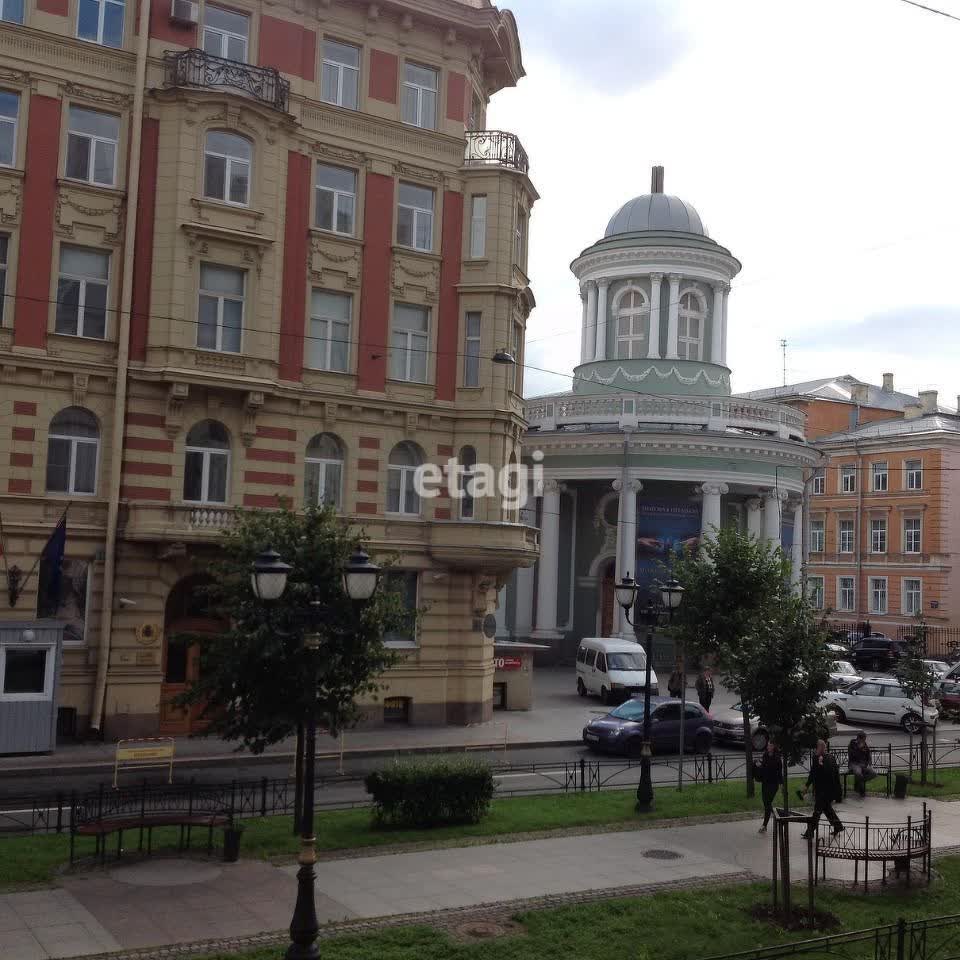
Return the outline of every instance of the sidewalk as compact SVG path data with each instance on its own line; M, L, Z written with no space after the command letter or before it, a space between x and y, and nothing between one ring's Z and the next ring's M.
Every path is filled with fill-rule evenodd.
M501 905L504 916L516 909L515 901L595 892L599 895L622 896L639 885L662 886L708 881L722 883L769 875L772 837L757 835L757 818L723 823L706 823L382 855L360 856L322 862L317 865L318 914L321 923L435 913L439 910ZM261 862L222 863L210 861L157 859L64 877L58 889L0 896L0 956L14 960L43 960L204 941L231 940L271 932L282 938L295 898L295 864L277 866ZM900 821L921 814L921 800L893 801L874 797L845 802L840 813L851 821ZM932 800L934 844L939 850L960 844L960 806ZM806 846L798 842L793 845L793 876L799 881L806 876ZM830 864L829 878L853 878L853 864Z

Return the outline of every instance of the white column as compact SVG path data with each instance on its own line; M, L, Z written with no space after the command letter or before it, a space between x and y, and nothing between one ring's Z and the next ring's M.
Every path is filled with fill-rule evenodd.
M723 301L722 332L721 337L721 342L720 361L723 365L727 365L727 340L728 322L729 300L729 293L730 287L726 284L725 295Z
M507 589L505 585L498 593L496 611L495 609L496 630L495 639L504 639L510 636L506 621Z
M596 338L596 345L595 360L606 360L607 295L610 281L602 280L598 282L597 315Z
M680 275L670 274L669 281L668 326L667 347L665 357L669 359L678 359L679 294Z
M721 496L730 492L727 483L708 481L695 488L696 492L702 495L701 539L706 538L715 539L722 525Z
M556 480L548 480L544 482L542 502L539 571L537 598L537 628L533 635L536 639L558 639L560 635L557 629L557 611L559 568L560 495L562 487Z
M534 576L534 565L526 567L521 567L516 570L515 585L515 597L514 636L520 639L529 639L533 630ZM520 522L527 526L536 526L536 520L535 499L531 496L520 512Z
M648 359L660 359L660 323L662 274L655 273L650 275L651 293L650 301L651 313L648 353Z
M791 554L791 561L792 567L791 580L795 590L799 595L801 588L804 552L803 548L804 536L804 516L802 499L793 500L794 514L794 523L793 542Z
M716 283L713 287L714 295L712 321L710 362L719 364L723 362L723 333L725 310L725 302L727 285L723 283Z
M588 345L589 341L588 334L589 317L588 306L588 297L586 288L581 287L580 291L580 295L582 302L582 322L581 339L580 362L583 363L589 359L588 354Z
M586 283L587 295L584 353L585 355L584 363L593 360L595 356L596 340L597 308L597 285L593 280Z
M764 538L774 547L779 547L781 543L780 527L781 521L781 506L787 494L776 490L770 490L764 494Z
M619 582L626 574L636 577L636 549L637 495L643 489L640 481L627 479L627 481L615 480L612 487L620 493L618 513L615 582ZM627 622L622 607L614 601L613 633L632 641L636 639L633 629Z
M754 497L747 500L747 533L750 538L759 540L762 534L763 522L762 508L763 504L759 497Z

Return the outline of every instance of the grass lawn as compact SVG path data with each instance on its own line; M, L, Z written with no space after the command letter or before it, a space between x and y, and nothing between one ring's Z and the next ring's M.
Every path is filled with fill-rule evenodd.
M600 793L546 795L494 800L489 814L480 824L416 830L380 829L373 827L369 809L361 809L321 812L317 818L318 848L329 851L418 842L436 844L474 839L480 842L505 835L563 828L587 828L652 820L716 815L760 808L760 799L748 800L741 781L687 787L680 793L670 786L657 789L655 812L642 816L634 812L634 791L607 791ZM25 885L50 882L57 868L69 859L69 836L50 835L0 839L0 890ZM243 856L267 858L295 854L299 845L288 816L246 820L241 850ZM154 830L154 848L176 844L177 831L172 829ZM92 838L82 838L77 846L79 856L92 854L94 846ZM194 845L200 849L206 836L202 830L194 833ZM135 846L136 831L125 833L125 846ZM115 834L107 843L116 843Z
M553 960L559 957L598 960L620 957L638 960L696 960L724 953L780 944L808 937L810 933L787 933L767 923L753 920L747 913L754 904L768 901L769 889L764 883L658 894L654 896L545 910L519 916L527 934L469 944L455 942L442 932L424 927L393 929L371 934L346 936L321 942L321 953L325 960ZM821 888L818 892L817 909L834 911L847 931L890 923L902 916L909 919L960 913L960 857L940 860L936 866L945 878L929 888L867 897ZM219 960L281 960L283 948L271 948L243 954L219 955ZM842 953L847 960L873 960L873 944Z
M960 796L960 768L952 768L938 769L934 784L934 772L931 765L928 769L928 783L921 786L919 770L914 770L912 781L908 787L908 796L919 797L931 797L939 799L953 799ZM867 787L869 793L881 794L885 792L885 778L879 776L868 782ZM894 770L894 776L899 773L905 773L909 771ZM851 778L850 786L852 792L853 786Z

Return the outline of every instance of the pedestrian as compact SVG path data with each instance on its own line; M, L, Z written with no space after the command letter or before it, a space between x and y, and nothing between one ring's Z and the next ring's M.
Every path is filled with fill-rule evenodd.
M816 832L821 814L825 814L832 827L832 833L835 838L843 830L843 826L832 805L842 799L839 771L835 759L828 751L826 741L821 739L817 741L815 754L811 761L811 766L806 785L799 795L804 800L807 792L812 785L814 797L814 809L806 830L802 835L802 839L809 839Z
M685 673L683 667L683 660L678 658L675 664L675 667L669 678L667 686L669 695L674 698L679 699L681 698L685 684Z
M763 834L767 832L768 824L773 811L773 804L779 788L783 781L783 767L781 754L773 740L768 740L763 754L760 761L754 764L754 778L760 782L764 814L763 823L758 833Z
M699 675L695 686L701 706L708 712L714 695L714 685L711 668L707 667Z
M865 732L861 730L850 743L848 750L848 769L854 776L854 788L861 798L865 798L866 782L876 776L872 766L872 754L867 742Z

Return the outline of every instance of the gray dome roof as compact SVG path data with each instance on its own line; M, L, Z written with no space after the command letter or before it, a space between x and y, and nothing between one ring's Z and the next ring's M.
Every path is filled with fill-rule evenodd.
M613 236L641 231L664 231L689 233L708 237L709 235L694 207L677 197L659 193L652 193L639 196L627 202L616 212L607 225L604 236L608 238Z

